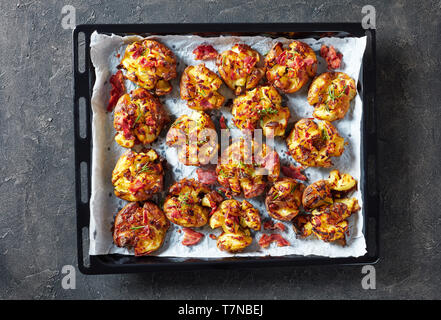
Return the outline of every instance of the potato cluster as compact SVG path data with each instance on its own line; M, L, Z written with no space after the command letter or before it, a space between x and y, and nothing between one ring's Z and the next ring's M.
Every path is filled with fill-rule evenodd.
M347 195L356 189L357 185L357 181L349 174L342 174L337 170L333 170L327 180L320 180L308 186L303 193L302 201L304 209L312 212L309 214L302 213L293 218L293 226L298 235L303 238L314 234L320 239L327 242L338 241L345 245L346 241L346 236L349 226L347 219L354 213L360 210L357 198L346 198Z
M272 149L265 144L259 144L254 141L248 141L242 138L232 143L223 153L220 160L217 165L216 170L219 184L234 196L243 194L245 198L252 198L261 195L264 191L267 184L276 181L280 173L280 164L278 154Z
M221 227L223 231L221 235L217 239L217 247L221 250L231 252L237 252L241 251L247 247L252 243L252 239L249 228L258 232L261 228L261 220L259 211L252 206L248 201L244 200L242 202L232 199L222 202L210 218L209 224L212 229Z
M156 140L170 120L158 97L172 92L171 80L177 77L177 61L174 54L167 46L153 39L145 39L128 44L119 66L117 89L112 94L112 107L117 102L114 112L113 124L116 131L115 140L122 147L132 149L121 155L112 173L112 182L116 196L129 202L117 214L114 222L113 239L116 246L133 248L136 256L147 255L161 248L171 223L182 227L187 238L181 244L185 246L196 245L204 235L191 229L208 225L213 229L221 228L222 232L217 238L217 246L220 250L232 253L243 251L253 243L252 230L260 232L262 223L259 211L247 200L240 201L232 198L238 196L248 199L263 196L267 213L271 218L292 224L298 236L304 238L313 235L326 242L337 241L344 244L349 229L348 218L360 209L357 199L348 197L357 187L357 182L351 175L332 170L328 178L306 185L306 177L300 173L301 167L291 167L299 171L292 176L287 169L283 171L287 177L280 177L281 166L278 153L266 144L255 141L255 133L235 140L220 154L216 126L210 116L217 116L224 105L231 106L232 122L246 135L256 129L261 129L265 137L284 137L292 113L282 100L282 94L292 94L305 87L311 79L306 102L314 107L313 118L299 119L285 140L289 155L304 167L332 167L331 158L341 156L347 144L331 122L344 118L357 92L355 80L343 72L327 72L316 76L318 62L314 50L304 42L293 40L287 45L277 42L262 60L259 53L246 44L237 43L220 54L210 45L202 45L195 49L196 59L216 59L218 75L203 63L186 66L181 76L179 89L180 97L191 111L178 117L168 129L165 145L176 148L179 162L187 166L208 166L196 170L199 181L187 178L174 182L168 190L162 208L152 202L163 190L165 163L155 150L142 148ZM261 248L266 248L275 239L280 241L279 245L290 245L280 234L266 234L268 240ZM226 103L222 83L234 92L235 98ZM140 87L129 93L125 93L124 78ZM284 223L278 222L278 227L270 230L285 230ZM218 160L216 167L208 168L212 160ZM227 127L222 115L219 127ZM217 191L209 186L217 183L221 186ZM265 221L264 229L271 225L273 221Z

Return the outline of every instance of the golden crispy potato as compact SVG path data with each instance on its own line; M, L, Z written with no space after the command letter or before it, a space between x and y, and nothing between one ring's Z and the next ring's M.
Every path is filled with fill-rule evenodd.
M234 195L238 195L243 192L245 198L249 198L256 197L262 194L268 181L272 182L276 181L280 173L280 161L277 153L265 144L260 145L253 140L247 142L242 138L231 144L224 152L216 168L216 173L218 176L218 182L225 188Z
M140 256L149 254L159 249L163 243L170 224L163 213L158 206L150 202L145 202L143 208L136 202L131 202L119 211L115 219L113 236L114 242L118 247L134 247L135 256Z
M178 147L178 160L185 165L198 166L208 164L217 154L219 147L217 136L214 124L209 115L202 111L200 112L192 112L190 116L186 115L183 115L176 120L172 125L166 137L166 145L174 147Z
M126 151L118 160L112 173L112 183L114 186L114 192L117 197L129 201L144 201L149 199L155 194L162 191L163 185L163 177L164 173L162 164L158 154L152 149L147 149L138 153L131 150Z
M328 180L320 180L313 183L306 188L303 194L302 201L305 210L309 211L312 209L325 205L330 205L337 201L336 199L342 198L357 188L357 182L350 174L342 174L337 170L331 170Z
M153 90L158 96L167 94L173 89L169 81L177 76L176 69L176 60L172 51L164 45L155 40L147 39L134 42L128 45L125 51L124 56L121 62L121 66L126 70L126 78L132 81L141 87L149 90Z
M242 251L252 243L252 237L250 237L249 232L227 233L223 233L218 237L217 242L217 246L220 250L229 252L233 253Z
M305 166L314 167L329 167L333 165L330 157L338 157L343 153L345 144L344 140L338 133L337 129L328 121L320 121L317 123L310 119L302 119L296 123L294 128L286 140L289 152L296 161Z
M309 79L315 76L317 69L317 59L315 54L311 47L304 43L299 41L292 41L288 48L284 49L282 43L276 43L265 57L265 65L267 69L266 76L269 82L277 88L286 93L292 93L297 91L305 85Z
M211 190L201 183L192 179L182 179L170 187L168 196L167 196L163 206L164 212L167 217L172 223L185 227L200 227L205 225L208 221L209 208L215 208L218 202L223 200L217 192Z
M232 109L233 121L240 130L253 130L261 127L265 136L283 136L290 116L289 108L281 106L282 98L275 88L271 86L260 86L234 99Z
M347 174L342 174L337 170L332 170L330 173L328 180L331 189L336 191L345 192L353 190L357 186L357 182L351 175Z
M299 237L307 237L314 234L320 239L326 242L339 241L344 245L346 244L345 236L348 230L349 225L346 219L359 210L360 209L357 199L354 198L350 199L342 199L329 206L323 206L313 210L311 214L301 214L293 219L293 227Z
M314 106L313 116L316 118L329 121L335 121L343 118L349 109L351 100L356 96L356 85L354 80L346 74L342 72L325 72L314 79L309 89L307 99L308 103Z
M257 231L261 229L261 220L259 211L252 206L249 202L245 200L241 202L233 199L222 201L221 203L211 216L209 222L211 228L214 229L222 226L223 232L219 237L217 241L218 248L225 251L234 252L240 251L251 244L252 240L249 229Z
M221 108L225 100L225 98L218 91L222 84L222 80L202 63L196 66L189 66L185 69L181 78L180 87L180 95L182 100L187 100L187 106L192 109L200 111L204 111Z
M260 61L260 56L258 52L254 50L249 46L244 44L235 44L231 50L225 51L218 55L216 62L218 69L220 75L229 88L233 90L236 95L239 95L245 91L256 87L265 73L265 69L258 66Z
M346 219L354 213L360 210L357 198L339 198L356 189L357 182L353 177L348 174L342 174L337 170L332 170L328 180L320 180L312 184L305 189L302 200L305 210L312 210L311 214L299 214L293 220L293 228L300 237L307 237L313 233L320 239L324 241L339 241L345 245L345 235L348 229L348 222Z
M146 90L141 88L132 91L132 99L129 94L124 94L118 101L114 114L114 127L117 132L114 140L123 147L132 148L136 143L148 144L156 140L162 129L169 121L168 115L159 100Z
M308 211L315 208L325 205L332 205L333 201L331 190L328 181L324 180L320 180L313 183L306 188L303 194L302 199L302 203L304 208Z
M291 221L300 211L300 206L302 202L302 195L305 189L305 185L296 181L295 179L289 178L283 178L274 183L274 184L269 191L265 200L265 204L269 215L275 219L286 221Z

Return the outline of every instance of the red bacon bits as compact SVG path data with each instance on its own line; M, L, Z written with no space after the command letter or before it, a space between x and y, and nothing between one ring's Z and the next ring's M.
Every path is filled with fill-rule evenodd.
M270 220L266 221L265 221L263 226L264 230L277 230L277 229L283 232L286 230L286 226L282 223L278 222L274 224L274 222Z
M226 123L226 120L224 116L221 116L220 121L220 128L223 129L228 129L228 127Z
M222 187L220 187L219 190L224 193L225 197L229 199L232 199L232 191L229 189Z
M210 239L215 240L217 239L216 235L212 234L209 234Z
M263 234L258 243L260 247L264 248L268 248L271 243L273 242L277 242L277 244L279 247L288 246L291 244L279 234Z
M196 170L196 172L198 176L198 180L202 183L208 185L212 185L216 183L217 181L217 176L215 170L208 170L200 169L200 168Z
M304 169L301 167L296 167L292 165L288 166L282 166L281 169L283 174L288 177L299 180L305 181L308 179L300 171Z
M184 237L182 241L182 244L186 246L192 246L197 244L204 236L204 234L197 232L189 228L185 228L181 229L184 231Z
M328 47L324 45L321 46L320 53L321 57L325 59L327 63L328 67L328 70L336 69L340 67L343 56L340 52L337 52L333 46Z
M107 111L111 112L116 105L120 97L124 94L126 90L124 84L124 78L121 70L120 70L110 77L110 82L111 86L110 97L109 102L107 107Z
M218 52L210 45L199 45L193 52L194 55L196 60L203 60L216 59L218 55Z

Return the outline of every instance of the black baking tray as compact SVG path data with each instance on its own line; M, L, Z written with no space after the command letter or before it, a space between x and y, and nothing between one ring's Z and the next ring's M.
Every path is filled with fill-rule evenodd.
M374 264L379 259L379 231L380 197L377 188L377 148L375 94L376 69L375 54L375 30L362 28L361 23L265 23L261 24L245 23L243 24L116 24L78 25L73 32L74 111L75 163L77 226L78 265L81 272L87 274L100 274L141 272L175 270L218 269L282 266ZM134 34L145 36L155 34L197 34L203 36L230 35L264 35L274 37L283 36L289 38L296 38L332 36L340 37L351 36L367 36L367 44L358 85L358 90L364 106L364 111L362 120L361 163L362 170L360 180L364 209L364 234L366 239L367 249L366 255L360 257L332 258L317 256L306 256L292 255L277 257L188 258L158 257L152 256L138 257L115 254L90 256L88 252L91 182L92 137L91 126L92 115L91 104L92 91L95 80L95 71L90 58L90 37L94 31L107 34L129 35Z

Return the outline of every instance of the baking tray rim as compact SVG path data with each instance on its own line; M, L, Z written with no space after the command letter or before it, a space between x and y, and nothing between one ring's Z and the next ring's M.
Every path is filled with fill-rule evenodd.
M379 222L381 203L376 181L377 144L376 131L375 90L375 29L362 29L360 23L228 23L177 24L159 23L161 24L88 24L78 25L73 31L73 73L74 111L75 193L76 201L78 267L83 274L101 274L158 271L263 267L321 265L356 265L375 264L379 259ZM311 255L307 256L291 255L276 257L269 256L263 257L201 258L145 257L136 257L117 254L99 255L90 256L88 252L84 253L83 241L88 241L88 237L82 233L88 232L90 216L89 201L91 193L91 162L92 158L91 109L91 98L95 77L94 68L90 59L90 37L93 31L118 34L228 34L259 34L272 35L292 32L318 35L330 32L345 33L355 36L367 35L367 45L362 65L359 89L365 111L362 116L361 167L360 181L364 206L364 232L366 240L367 252L364 256L337 258ZM79 101L82 97L85 101L85 127L86 137L80 137L80 118ZM79 69L79 34L84 32L84 61L85 69L82 73ZM81 162L86 164L86 181L82 181ZM87 189L87 201L82 200L83 189Z

